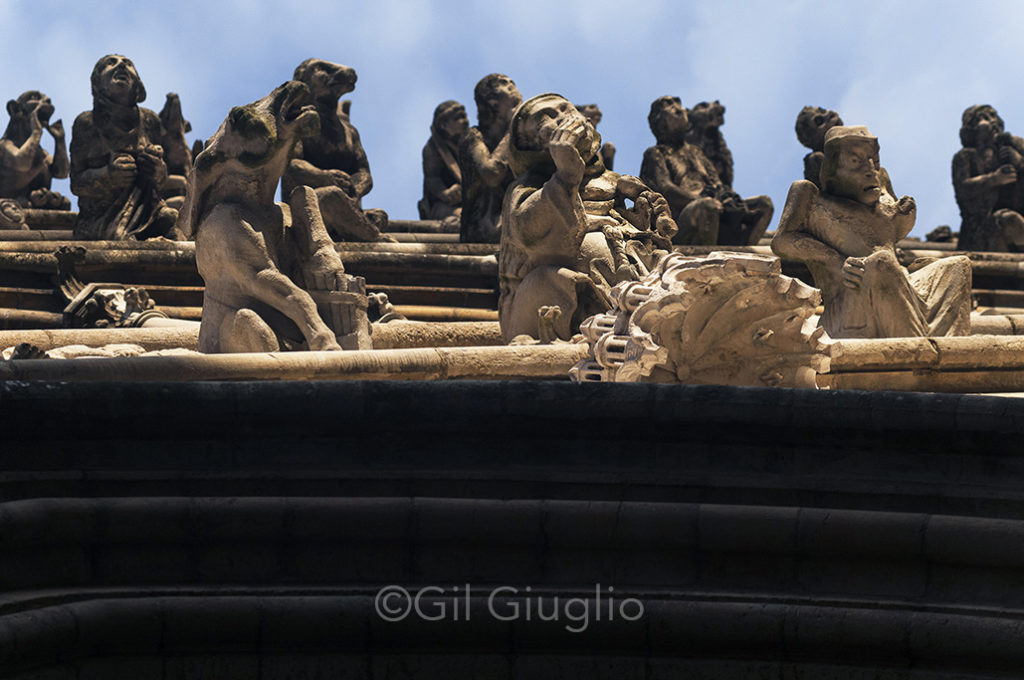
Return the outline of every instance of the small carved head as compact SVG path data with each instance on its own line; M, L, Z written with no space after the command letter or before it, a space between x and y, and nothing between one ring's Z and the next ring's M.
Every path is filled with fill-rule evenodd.
M349 67L320 59L310 58L302 62L294 71L293 80L305 83L309 88L314 100L329 99L335 101L343 95L354 90L357 79L356 71Z
M588 104L581 106L576 106L577 110L596 128L602 119L602 112L596 104Z
M962 125L959 132L962 145L967 148L975 147L982 143L989 142L1004 131L1004 122L993 107L989 105L976 105L967 108L962 115Z
M724 119L725 107L716 100L713 102L700 102L689 111L690 123L694 129L702 130L708 128L718 128L724 124Z
M510 146L513 152L511 162L514 172L518 174L531 167L550 164L551 160L548 145L555 130L564 125L571 125L574 120L584 124L586 132L576 141L576 148L585 164L595 158L601 145L600 137L594 128L572 103L560 95L552 93L546 93L529 98L517 108L510 124Z
M431 129L432 133L440 136L444 139L451 141L459 140L467 132L469 127L467 114L463 105L453 100L448 100L438 105L434 111Z
M146 91L132 61L123 55L110 54L101 58L95 65L90 78L93 98L104 97L117 101L124 104L137 104L146 100Z
M874 206L880 199L884 184L879 158L879 146L877 138L863 126L834 126L826 135L824 145L824 157L820 177L821 184L825 193L851 199L868 206Z
M662 96L654 101L651 105L648 120L650 128L658 143L669 143L682 140L689 126L689 119L687 110L683 106L679 97L671 96Z
M805 106L798 115L796 120L795 129L798 140L802 145L814 151L822 151L826 133L833 127L843 125L843 121L837 112L820 107Z
M17 119L26 119L33 111L42 125L47 125L54 111L51 99L41 92L32 90L24 92L15 100L8 100L7 105L7 110L12 120Z
M512 110L522 102L522 96L512 79L503 74L493 73L481 79L474 88L474 98L478 111L478 118L481 126L485 126L504 112L511 115Z

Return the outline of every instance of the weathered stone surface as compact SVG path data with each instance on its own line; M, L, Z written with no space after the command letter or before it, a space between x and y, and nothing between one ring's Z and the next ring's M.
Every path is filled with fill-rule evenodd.
M759 197L749 205L727 185L723 183L714 164L698 146L685 141L690 124L688 113L678 97L663 96L652 103L648 121L658 144L645 150L640 173L641 179L654 190L661 193L668 201L679 230L674 242L683 245L712 245L719 244L740 245L757 244L771 220L770 199L766 203Z
M639 282L620 283L611 292L616 307L606 313L589 318L581 326L591 349L588 358L576 365L570 373L575 381L640 382L668 382L756 386L815 387L815 374L828 371L828 345L813 318L821 293L798 280L782 275L778 258L746 254L721 252L702 257L689 257L676 253L666 255L649 275Z
M610 287L623 280L634 280L646 274L653 262L655 248L667 248L675 227L666 200L637 179L604 169L599 153L601 136L570 102L555 93L535 96L518 107L511 124L510 157L517 178L507 192L503 212L499 271L501 290L499 312L503 336L508 342L522 334L537 340L568 339L577 332L581 320L610 307ZM626 210L626 199L634 200L634 208Z
M320 120L305 84L291 80L253 104L234 108L196 160L190 183L188 200L182 211L182 232L196 234L195 263L206 284L199 346L202 352L274 351L281 348L340 349L339 340L350 349L369 347L367 305L362 279L348 276L324 226L313 189L303 186L292 190L288 206L273 203L277 184L295 141L316 134Z
M804 179L813 183L820 189L821 185L819 180L824 155L823 151L825 136L829 129L836 126L842 126L843 122L838 113L821 107L805 106L798 114L795 125L796 136L801 144L811 150L804 157Z
M74 226L75 238L87 240L119 240L131 237L139 239L171 235L178 212L165 203L160 194L168 183L168 170L164 158L165 133L159 118L153 111L137 106L146 99L146 91L132 61L120 55L106 55L96 63L91 76L93 109L78 115L73 126L71 146L71 189L78 197L79 213Z
M445 220L446 231L456 231L461 220L462 206L462 176L458 158L460 141L468 130L468 120L465 109L459 102L449 100L438 105L434 112L430 138L422 150L422 163L424 179L422 200L417 204L421 220Z
M339 98L354 89L357 78L355 71L349 67L319 59L307 59L294 70L294 80L305 83L309 89L321 123L319 133L305 138L296 144L282 178L282 197L290 196L296 187L304 185L315 189L325 224L331 236L336 240L365 241L390 240L380 233L387 223L387 215L381 210L362 211L362 198L372 189L373 183L368 161L357 130L351 123L348 110L339 105Z
M969 334L970 325L971 264L966 257L958 256L915 265L912 273L899 264L894 245L912 229L917 208L912 198L905 196L897 200L891 193L889 179L879 163L877 139L862 126L835 126L826 135L822 177L823 191L804 179L792 184L772 249L778 256L805 262L823 295L824 309L820 323L832 338L857 338Z
M478 113L478 124L470 129L460 142L458 160L461 171L463 203L460 230L461 242L477 242L496 243L500 242L502 206L506 190L515 177L509 166L509 126L514 109L522 102L522 97L514 82L507 75L492 73L480 80L474 88L474 97Z
M1024 251L1024 177L1018 176L1024 169L1024 139L1005 132L1003 122L993 107L986 105L969 106L963 113L960 137L963 148L955 154L952 163L953 185L962 220L957 247L962 250L997 251Z
M49 122L55 108L48 96L38 91L27 91L14 100L6 102L10 121L0 141L0 199L12 199L18 207L51 210L70 210L70 200L51 189L51 180L67 178L69 171L69 160L62 121ZM27 228L24 219L19 217L15 206L8 205L0 209L0 223L3 228ZM54 140L54 154L50 154L42 146L42 133L45 129Z
M576 107L590 123L596 128L602 119L603 115L597 104L586 104L586 105ZM600 152L602 161L606 169L613 170L616 148L612 143L604 142L601 147Z

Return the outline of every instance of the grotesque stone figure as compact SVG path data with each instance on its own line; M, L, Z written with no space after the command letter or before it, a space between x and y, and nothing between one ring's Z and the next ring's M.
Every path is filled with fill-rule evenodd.
M823 149L825 136L829 129L836 126L842 126L843 122L837 112L820 107L805 106L798 115L795 125L795 129L798 140L801 144L811 150L804 158L804 178L821 188L819 177L824 156Z
M206 284L198 349L204 352L254 352L284 349L336 350L345 348L369 348L369 330L366 314L367 302L361 279L347 276L324 226L313 189L304 186L293 189L287 206L273 202L278 183L296 140L318 134L320 120L306 85L291 80L253 104L234 108L195 161L179 229L196 238L196 265Z
M183 117L179 95L175 93L167 93L165 104L159 115L164 131L164 158L168 171L168 180L161 191L169 206L179 210L184 201L186 186L185 178L192 166L193 154L185 138L185 134L191 131L191 124Z
M668 201L679 227L676 244L709 245L720 244L739 245L756 244L766 230L771 218L771 211L763 210L764 205L751 206L722 182L714 165L698 147L685 141L689 125L689 116L678 97L663 96L652 103L648 121L658 144L645 150L641 170L641 179L654 190L660 192Z
M772 249L779 257L805 262L822 292L824 310L819 323L832 338L863 338L959 335L970 333L971 264L964 255L938 260L909 273L897 260L894 244L912 230L917 210L913 199L906 196L896 200L886 188L886 179L879 164L878 141L864 126L835 126L825 136L821 192L810 182L802 179L792 184Z
M462 204L462 178L458 160L458 144L468 129L468 118L464 107L458 102L451 100L439 104L434 112L430 138L422 150L422 162L424 178L423 197L418 205L420 219L452 220L456 225L461 218Z
M471 128L463 138L459 148L459 162L462 178L463 210L461 216L460 241L498 243L500 239L500 223L503 199L507 188L514 178L508 164L508 130L513 111L523 100L513 80L504 75L495 73L482 78L473 89L478 112L478 125Z
M717 100L711 103L701 102L688 111L690 126L687 135L687 141L701 149L714 166L727 193L733 193L734 166L732 155L720 130L724 122L725 108ZM725 233L744 233L743 224L763 224L765 228L760 231L758 238L763 234L774 213L774 205L769 196L761 195L742 200L742 209L737 210L731 209L724 210L720 218L719 239ZM750 245L755 245L757 241L749 241ZM727 197L726 204L731 203Z
M501 291L499 314L503 337L508 341L522 335L540 340L569 339L587 316L608 308L610 287L624 280L635 280L647 274L656 253L668 248L675 229L666 200L637 179L605 170L599 154L600 136L570 102L556 94L542 94L525 101L512 118L510 134L510 163L517 176L504 199L499 267ZM626 210L625 200L634 200L634 209Z
M392 240L380 234L387 221L386 214L379 210L362 211L361 199L372 189L372 178L367 158L356 129L351 123L347 113L339 105L339 98L354 89L357 78L355 71L349 67L318 59L307 59L295 69L294 80L302 82L308 86L321 119L321 132L316 136L303 139L296 147L282 179L282 196L289 196L296 187L306 185L315 189L327 229L337 241L367 241Z
M1024 178L1020 175L1024 167L1024 140L1004 132L1004 123L995 110L989 105L970 106L963 114L960 135L963 148L955 154L952 163L953 184L962 219L958 245L960 250L1002 251L1024 251L1024 191Z
M52 178L62 179L68 176L69 162L62 121L49 122L54 110L49 97L39 91L27 91L14 100L8 101L7 108L10 118L6 131L0 139L0 198L13 199L22 208L70 210L70 200L58 193L50 190ZM44 128L54 139L54 153L52 157L40 144Z
M79 214L74 226L75 238L89 240L119 240L132 237L141 239L170 235L178 212L167 206L160 194L168 180L168 171L163 156L164 131L159 118L153 111L138 106L146 97L146 91L132 61L120 55L106 55L97 62L91 74L93 109L80 114L74 122L71 145L71 190L78 196Z
M576 107L584 117L596 128L601 121L603 116L601 111L596 104L589 104ZM614 145L606 142L602 144L600 152L603 164L607 170L613 170L614 160L616 149Z

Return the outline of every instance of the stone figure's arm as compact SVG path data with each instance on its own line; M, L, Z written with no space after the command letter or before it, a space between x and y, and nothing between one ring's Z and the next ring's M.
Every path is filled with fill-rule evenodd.
M776 234L771 243L772 251L781 258L805 262L817 262L832 268L841 269L846 259L843 255L810 232L808 223L811 207L819 192L814 184L806 180L798 180L791 185Z
M658 146L647 148L644 154L639 177L651 188L661 194L674 206L684 206L697 197L686 192L683 187L675 183L668 168L666 156Z
M893 221L895 234L894 235L894 242L905 238L911 231L916 221L916 202L912 197L904 196L897 201L897 212Z
M65 131L61 120L57 120L47 128L54 140L55 147L53 156L48 159L49 171L52 178L63 179L68 177L70 166L65 136Z
M352 186L352 194L354 198L360 198L367 194L372 189L373 183L367 156L362 146L358 132L352 127L352 149L355 165L358 169L349 175Z
M1009 164L1018 170L1024 169L1024 139L1008 133L1003 133L1000 137L999 157L1002 162Z
M315 188L334 186L339 186L347 193L351 193L351 186L348 174L341 171L321 169L303 158L302 142L297 142L294 147L286 170L290 183L294 186L306 185ZM344 175L344 180L340 179L339 173Z
M962 149L953 157L952 168L953 182L956 193L969 197L974 197L982 195L1003 185L1012 183L1016 181L1016 170L1011 164L1005 164L993 171L976 175L970 175L970 150Z
M456 183L449 186L442 181L442 174L446 167L440 156L434 149L432 145L429 143L423 147L422 160L424 179L424 189L427 196L438 202L453 204L460 202L461 196L460 185Z
M492 152L488 150L481 135L477 130L471 129L464 139L460 151L460 157L464 157L469 165L473 166L477 175L486 186L497 187L505 177L508 168L509 146L509 135L505 135Z
M31 122L31 131L25 142L19 146L7 139L0 140L0 153L3 157L4 163L12 170L19 173L25 172L31 169L36 159L41 140L43 128L34 110L28 114Z
M83 114L74 121L70 149L71 160L70 175L70 189L76 196L91 198L103 198L111 195L112 183L112 170L109 163L105 162L107 154L104 150L98 149L99 143L94 137L94 129L91 123L83 121L82 117L87 114Z

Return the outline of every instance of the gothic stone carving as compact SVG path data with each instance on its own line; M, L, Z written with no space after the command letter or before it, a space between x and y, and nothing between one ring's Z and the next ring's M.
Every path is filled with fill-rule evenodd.
M38 91L27 91L14 100L8 101L7 105L10 121L0 141L0 198L13 200L22 208L70 210L70 200L51 189L52 178L62 179L67 177L69 172L69 160L62 121L49 122L55 108L48 96ZM43 147L41 142L44 129L54 139L54 154L49 154Z
M430 138L422 150L423 184L423 197L418 205L420 220L450 220L456 223L461 219L462 205L462 176L458 161L458 150L459 142L468 130L468 120L465 109L458 101L449 100L438 105L434 112Z
M805 106L798 114L795 125L795 130L798 141L811 151L804 158L804 179L811 182L821 188L819 177L824 157L823 151L825 135L832 127L842 126L843 122L837 112L820 107Z
M812 317L821 298L818 290L782 274L779 258L717 251L705 257L689 257L676 253L666 255L642 281L620 283L612 290L613 310L588 318L581 327L592 352L569 372L575 381L659 382L815 388L816 373L828 371L829 342Z
M806 263L825 299L821 324L832 338L856 338L958 335L970 333L971 263L964 255L937 260L910 273L897 262L895 244L913 228L916 210L914 200L906 196L896 200L887 187L887 176L879 164L878 141L864 126L835 126L827 133L824 145L824 161L821 175L823 191L804 179L792 184L772 249L781 257Z
M277 185L296 140L318 134L320 118L305 84L291 80L253 104L234 108L195 161L180 229L195 234L197 267L206 284L199 344L201 352L275 351L281 349L339 350L343 347L370 349L365 288L361 278L347 276L321 218L315 192L304 185L293 189L287 206L273 203Z

